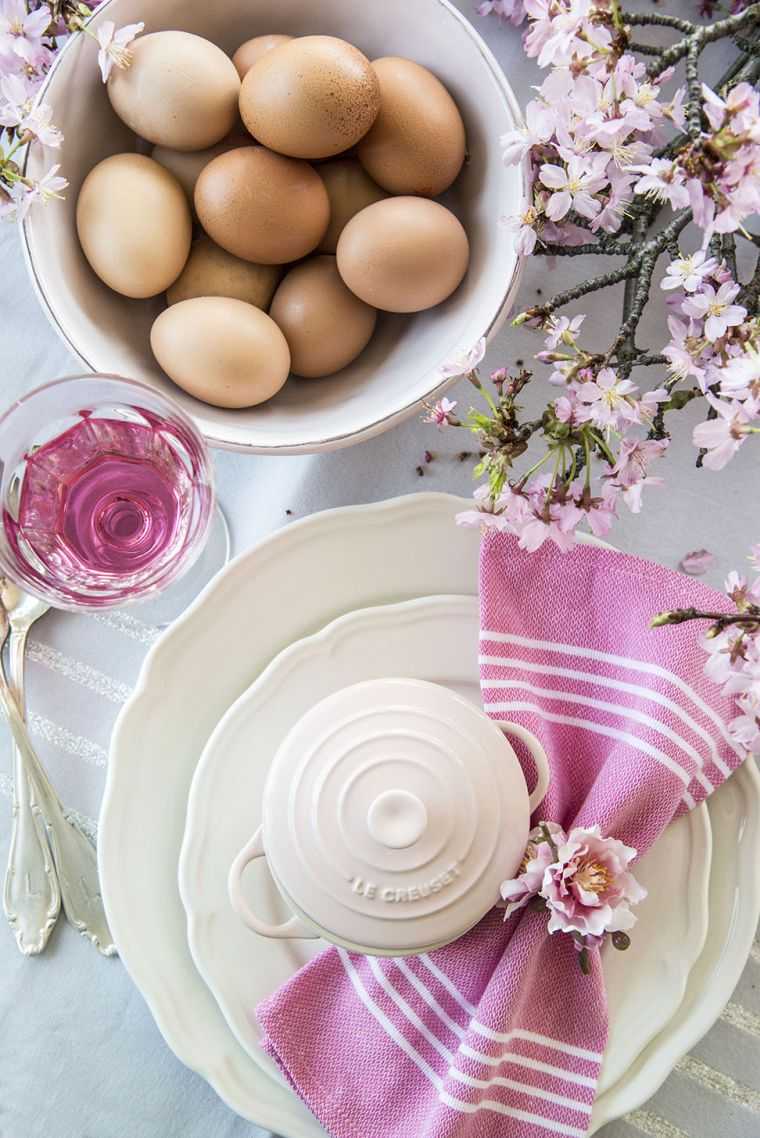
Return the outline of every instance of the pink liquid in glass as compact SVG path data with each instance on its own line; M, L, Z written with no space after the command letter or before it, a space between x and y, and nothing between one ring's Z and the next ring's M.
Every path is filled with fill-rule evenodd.
M204 526L210 507L211 489L197 478L202 457L194 452L193 440L177 425L141 409L130 417L102 417L83 411L76 422L24 456L16 511L3 506L3 522L8 543L29 576L77 604L107 604L158 588L176 574L177 562L197 535L199 520Z

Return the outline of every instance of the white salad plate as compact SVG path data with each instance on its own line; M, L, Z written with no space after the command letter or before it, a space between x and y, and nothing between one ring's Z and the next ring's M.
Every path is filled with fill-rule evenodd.
M288 1138L316 1138L325 1133L294 1095L268 1077L237 1042L193 962L187 942L186 919L176 880L189 786L203 748L222 716L281 649L354 609L434 594L477 594L479 534L454 526L454 515L470 503L448 495L416 494L377 504L331 510L296 522L232 561L148 653L135 693L122 710L113 734L99 836L101 885L110 924L125 967L145 998L167 1042L180 1060L200 1073L235 1112ZM667 1028L651 1041L616 1088L613 1104L597 1103L600 1122L639 1105L655 1091L674 1064L711 1026L737 983L753 938L760 909L760 880L755 869L760 851L760 791L756 769L747 763L712 798L708 807L713 831L713 864L710 889L710 923L705 947L691 973L682 1005Z
M193 958L232 1029L249 1054L285 1086L283 1077L261 1048L254 1008L326 945L322 940L282 940L259 936L247 928L228 902L227 877L233 858L261 823L264 785L274 756L293 724L321 700L354 683L391 676L427 680L449 687L480 707L478 660L479 619L477 597L431 597L352 612L281 652L223 718L205 748L192 783L179 870L180 893L188 915L188 938ZM636 876L648 890L648 899L637 909L637 922L629 952L604 951L604 966L610 1018L610 1034L599 1084L599 1097L611 1089L650 1040L665 1026L682 1001L690 969L700 954L707 934L711 831L704 804L670 825L655 846L637 865ZM251 908L266 920L282 920L286 915L269 872L251 870L243 882Z

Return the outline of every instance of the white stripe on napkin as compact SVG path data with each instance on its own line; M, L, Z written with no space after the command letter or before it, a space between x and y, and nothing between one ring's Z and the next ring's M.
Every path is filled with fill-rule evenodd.
M488 704L489 710L531 712L544 720L574 727L618 740L651 757L671 771L688 787L693 776L668 755L646 742L626 732L593 721L550 712L528 701L509 701L497 704Z
M396 1028L390 1020L373 1001L366 990L347 953L343 948L338 947L337 951L342 964L360 1000L392 1041L400 1048L434 1086L440 1092L443 1086L443 1081L428 1063Z
M408 1003L396 990L381 968L377 958L370 956L366 958L376 981L406 1019L448 1064L454 1064L454 1055L418 1016Z
M573 1138L584 1138L586 1131L560 1123L537 1114L520 1110L492 1100L483 1100L477 1103L467 1103L444 1091L442 1079L424 1058L400 1032L372 999L363 984L346 951L338 946L337 951L342 964L360 1000L392 1041L401 1049L438 1091L439 1100L451 1108L461 1113L475 1113L482 1109L491 1110L504 1115L533 1123L544 1129ZM520 1086L528 1093L535 1088Z
M656 664L603 652L585 646L565 644L558 642L537 640L516 634L482 630L480 637L481 641L512 644L533 649L547 651L594 660L660 677L677 688L698 707L701 712L715 724L725 742L737 756L744 757L740 747L731 737L725 724L717 714L688 684L675 674ZM725 767L722 772L727 776L730 772L729 767Z
M600 1065L604 1054L583 1048L522 1028L515 1028L507 1032L498 1032L472 1018L466 1027L454 1021L442 1007L422 981L409 967L404 958L393 958L393 963L415 990L452 1034L463 1040L470 1031L493 1041L506 1044L516 1040L521 1040L591 1062ZM438 978L448 982L447 989L451 994L453 986L450 980L434 965ZM455 998L463 1008L467 1002L457 991ZM427 958L424 962L429 967L433 963Z
M494 1067L511 1064L540 1072L571 1083L594 1089L597 1079L572 1072L564 1068L522 1055L514 1052L506 1051L498 1055L492 1056L477 1050L464 1043L459 1048L460 1053L482 1064Z
M694 747L666 725L643 712L623 704L599 700L582 694L543 688L525 681L514 680L505 682L503 686L504 690L511 689L526 691L543 699L561 702L565 702L598 709L620 717L625 720L639 723L663 735L683 751L694 763L698 769L696 776L710 793L714 788L701 771L705 760ZM485 704L487 711L500 710L500 704L496 702Z
M449 1106L464 1113L475 1113L480 1110L490 1110L518 1120L531 1123L554 1133L565 1135L569 1138L586 1138L587 1128L582 1129L574 1127L500 1103L494 1100L482 1100L476 1103L464 1103L454 1098L447 1092L440 1092L439 1097L440 1101Z
M489 1079L479 1079L464 1072L455 1067L451 1067L448 1072L448 1076L476 1089L487 1089L491 1086L502 1086L530 1096L542 1099L584 1114L592 1114L592 1105L531 1085L521 1083L503 1076L495 1076Z
M491 1066L511 1063L544 1073L578 1085L594 1087L596 1080L512 1051L507 1048L498 1055L492 1056L485 1055L463 1043L457 1048L459 1053ZM367 957L367 961L378 984L407 1020L438 1053L453 1066L456 1057L427 1026L395 988L376 957ZM534 1046L554 1049L570 1057L581 1057L599 1066L602 1056L598 1053L585 1050L524 1029L514 1029L507 1033L492 1032L482 1025L478 1025L483 1035L488 1033L498 1041L506 1043L522 1040ZM483 1085L502 1085L496 1076Z
M520 658L488 655L479 655L479 664L537 673L541 675L562 677L623 692L645 701L656 703L668 710L708 744L714 764L724 773L725 764L718 753L715 739L679 705L657 690L634 684L605 675L531 661ZM481 681L483 691L510 686L511 681L488 678Z
M417 958L423 965L439 982L458 1004L467 1012L470 1017L475 1017L477 1014L477 1008L467 1001L464 996L460 993L448 976L440 970L427 954L420 954Z
M409 967L402 958L393 958L393 962L410 984L450 1031L460 1039L464 1039L467 1033L465 1027L454 1021L436 1000L431 992Z
M603 1054L563 1042L526 1029L518 1028L513 1029L508 1032L497 1032L473 1020L469 1026L476 1032L495 1042L509 1043L516 1039L526 1041L547 1048L600 1065L603 1058Z

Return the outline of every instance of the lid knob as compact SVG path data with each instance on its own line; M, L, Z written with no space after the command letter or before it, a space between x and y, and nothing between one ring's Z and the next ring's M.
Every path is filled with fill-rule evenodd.
M390 789L377 796L368 809L367 822L370 834L378 843L388 848L399 849L409 847L419 840L427 826L428 817L425 805L417 796L403 789Z

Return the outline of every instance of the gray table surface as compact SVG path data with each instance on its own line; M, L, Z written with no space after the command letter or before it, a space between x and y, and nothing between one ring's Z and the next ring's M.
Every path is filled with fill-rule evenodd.
M265 1133L229 1112L200 1077L184 1069L164 1043L140 995L117 960L102 959L62 922L44 956L28 962L19 955L9 930L0 924L0 1138L251 1138ZM231 524L235 553L290 521L328 507L377 500L422 489L470 493L470 469L456 457L465 442L455 434L439 435L415 418L383 436L345 451L319 456L268 458L216 454L219 497ZM104 784L110 726L134 683L148 644L138 628L109 618L49 614L36 628L30 651L28 694L35 741L66 804L94 820ZM756 943L741 981L723 1016L643 1108L604 1129L603 1138L701 1138L708 1135L742 1138L760 1134L760 944ZM742 565L749 545L760 537L759 452L749 444L723 473L695 472L689 435L697 414L684 414L667 462L667 488L651 491L641 516L624 516L612 536L618 546L672 566L690 549L704 546L713 551L718 561L709 578L718 585L729 568ZM2 336L2 403L47 379L77 371L77 365L45 321L26 277L16 231L0 227L0 332ZM474 16L524 104L537 74L522 54L516 30ZM578 262L550 270L538 259L528 265L520 297L524 305L542 291L557 291L581 276ZM494 367L528 358L539 348L532 333L505 328L490 349L487 363ZM0 866L5 864L10 826L10 751L6 728L0 724ZM596 297L588 327L602 336L618 321L619 292ZM642 341L660 346L665 342L661 314L645 325ZM415 470L428 446L437 455L421 479ZM545 384L536 382L533 402L547 398ZM471 0L459 0L461 9L472 16ZM720 68L719 51L707 63ZM695 6L672 3L673 11Z

